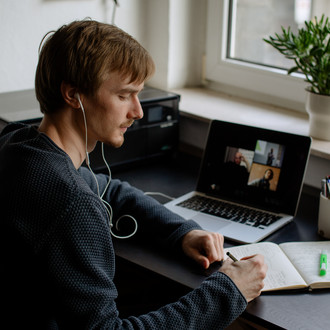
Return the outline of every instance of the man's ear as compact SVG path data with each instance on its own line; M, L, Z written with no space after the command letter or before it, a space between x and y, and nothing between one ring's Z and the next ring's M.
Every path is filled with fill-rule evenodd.
M78 92L77 88L63 81L61 84L61 93L64 100L67 105L74 109L78 109L80 108L80 104L77 97L76 96Z

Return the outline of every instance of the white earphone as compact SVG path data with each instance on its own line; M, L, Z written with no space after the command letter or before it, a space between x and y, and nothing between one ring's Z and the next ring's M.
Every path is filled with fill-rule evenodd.
M130 215L123 215L117 219L116 224L116 228L119 232L119 222L122 218L127 217L133 220L135 226L134 231L130 234L126 236L118 236L112 232L113 222L112 224L113 213L111 205L103 199L103 197L110 184L111 180L111 171L109 166L105 158L104 153L104 145L105 144L101 143L102 157L105 164L108 170L109 175L109 179L104 190L102 194L100 194L99 185L96 176L93 171L90 165L90 160L89 158L88 147L87 120L86 119L85 111L78 92L73 95L78 101L80 105L83 115L85 130L85 143L86 163L95 180L97 188L97 194L100 199L105 207L109 217L109 223L110 231L111 235L117 238L124 239L132 237L137 231L138 225L136 219Z

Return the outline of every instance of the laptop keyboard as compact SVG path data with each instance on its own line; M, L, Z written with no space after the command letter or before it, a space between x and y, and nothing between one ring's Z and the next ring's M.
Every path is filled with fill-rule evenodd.
M176 205L179 206L194 210L216 216L229 220L245 224L250 226L257 227L262 229L270 225L280 219L282 217L262 211L260 211L229 203L222 201L216 200L202 196L196 195Z

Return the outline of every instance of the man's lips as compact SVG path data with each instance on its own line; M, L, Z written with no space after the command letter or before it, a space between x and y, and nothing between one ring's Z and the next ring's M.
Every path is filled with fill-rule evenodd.
M120 128L121 128L121 131L125 133L126 132L128 128L132 126L133 122L130 122L130 123L122 125Z

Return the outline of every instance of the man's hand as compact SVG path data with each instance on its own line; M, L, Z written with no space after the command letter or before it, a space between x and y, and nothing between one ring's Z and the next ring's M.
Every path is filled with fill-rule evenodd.
M241 154L241 162L242 160L245 164L248 172L250 172L250 163L249 162L243 154Z
M248 302L259 296L264 285L264 280L266 276L267 266L264 262L264 257L261 255L253 255L255 256L245 257L238 261L234 262L228 258L223 264L219 270L224 273L230 277L244 296Z
M210 264L216 261L220 261L224 259L224 254L223 247L224 239L222 235L217 233L209 232L201 230L192 230L185 235L182 240L182 248L185 254L190 257L206 269L210 266Z

